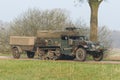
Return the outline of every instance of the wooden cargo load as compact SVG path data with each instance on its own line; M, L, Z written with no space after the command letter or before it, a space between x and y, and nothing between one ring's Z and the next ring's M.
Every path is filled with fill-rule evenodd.
M10 36L10 45L22 45L31 46L35 44L35 41L36 37L29 37L17 36Z
M60 38L62 34L63 35L77 35L78 33L71 31L38 31L37 33L37 37L40 38Z

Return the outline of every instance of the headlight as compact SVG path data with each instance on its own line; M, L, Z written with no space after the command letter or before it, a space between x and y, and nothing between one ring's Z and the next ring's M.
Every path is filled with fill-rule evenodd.
M94 48L95 48L95 45L92 44L91 47Z
M84 45L84 48L88 48L88 46L86 45Z
M101 46L96 46L96 49L99 49L100 47Z

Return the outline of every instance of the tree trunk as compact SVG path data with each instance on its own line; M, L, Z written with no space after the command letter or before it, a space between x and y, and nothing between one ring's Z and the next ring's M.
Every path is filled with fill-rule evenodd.
M91 10L91 14L90 27L90 40L94 42L97 42L98 40L98 11L100 3L104 0L89 0L89 2L88 2Z

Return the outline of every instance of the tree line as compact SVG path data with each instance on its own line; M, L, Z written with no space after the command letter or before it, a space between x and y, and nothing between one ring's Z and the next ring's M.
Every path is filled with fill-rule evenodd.
M89 36L90 30L89 26L85 25L87 24L80 20L78 20L75 22L73 22L69 15L68 11L63 9L44 10L34 9L30 9L28 10L17 17L12 21L8 23L7 23L0 21L0 52L8 52L10 51L9 38L9 37L13 35L16 36L36 36L38 30L63 30L67 27L76 27L80 28L80 34L86 36L90 37ZM109 47L111 43L110 38L110 33L109 29L105 26L98 28L99 33L99 35L98 33L99 39L98 39L101 43L105 44L106 47Z

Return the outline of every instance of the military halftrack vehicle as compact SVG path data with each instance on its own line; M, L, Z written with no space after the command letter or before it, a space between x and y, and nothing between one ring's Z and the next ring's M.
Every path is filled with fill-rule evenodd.
M30 58L34 58L34 55L37 54L41 60L54 60L61 59L59 58L63 55L67 55L72 56L78 60L81 61L85 61L86 59L86 55L89 54L92 56L95 61L99 61L103 59L103 53L104 51L100 44L89 41L85 36L80 36L79 31L76 30L76 28L66 28L66 30L60 31L38 31L36 37L32 37L16 36L10 36L10 43L12 51L13 57L18 59L23 51L25 51L29 59Z

